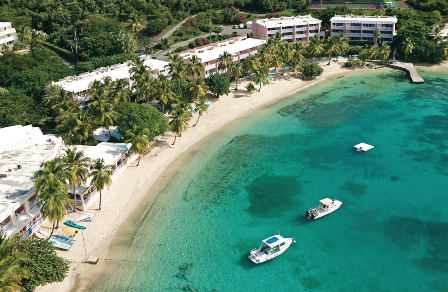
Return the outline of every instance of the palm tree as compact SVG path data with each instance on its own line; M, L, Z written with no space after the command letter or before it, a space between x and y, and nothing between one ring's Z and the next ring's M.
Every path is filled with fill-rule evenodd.
M129 130L126 132L126 136L129 137L125 142L127 143L131 143L132 145L130 149L130 151L131 151L138 154L138 162L137 166L139 166L140 161L141 157L141 154L145 152L149 149L150 145L149 137L150 133L149 134L149 129L145 128L146 129L140 128L134 128L133 131Z
M177 79L184 80L186 75L185 68L185 64L178 54L173 54L168 57L170 64L169 62L168 68L169 68L172 79Z
M289 67L289 71L290 71L297 76L301 67L302 62L299 62L299 60L295 58L288 63Z
M137 95L139 99L144 101L147 102L151 101L153 99L153 95L156 82L157 84L157 79L154 78L149 71L144 72L139 80L139 81L137 89Z
M275 67L274 68L274 75L276 78L276 74L275 74L277 70L277 68L280 68L283 64L283 59L278 55L274 55L271 61L271 66Z
M261 86L266 82L268 82L268 78L269 68L268 66L263 66L261 67L255 71L255 76L254 81L260 83L260 87L258 91L262 90L261 89Z
M295 53L294 44L283 43L280 53L283 61L283 66L284 68L283 75L286 70L286 64L293 58Z
M411 54L414 48L414 44L410 38L405 38L402 43L401 49L406 55L406 59L408 58L408 54Z
M375 29L373 33L374 39L375 39L375 43L374 46L377 47L378 45L378 40L380 39L381 35L381 34L380 30L376 29Z
M250 56L250 57L243 59L242 65L245 72L250 76L251 76L255 69L256 70L258 67L258 63L256 60L255 56Z
M110 127L116 124L118 120L118 113L113 110L113 105L110 103L103 103L100 108L100 115L97 121L97 124L102 126L104 129L109 130L109 135L110 133Z
M266 66L270 64L271 60L272 53L266 49L262 50L261 49L258 53L259 59L258 59L261 66Z
M121 52L124 53L133 53L137 48L137 43L135 37L134 39L134 35L128 32L124 31L120 31L116 36L117 43L120 44Z
M306 48L309 55L311 55L313 60L314 60L315 55L318 55L325 51L324 50L322 43L319 39L317 35L316 35L311 38L310 43Z
M53 228L50 237L53 233L55 228L55 222L58 226L59 221L63 219L65 215L65 205L73 204L73 201L69 198L68 193L69 185L64 181L62 181L54 177L48 179L45 185L39 192L37 198L39 200L38 205L41 209L42 215L44 217L48 217L48 220L53 223Z
M130 97L132 93L129 88L129 82L123 79L119 79L114 82L112 87L110 91L110 95L113 100L113 104L115 104L119 102L128 102L130 101Z
M160 74L154 87L154 98L160 102L163 106L163 113L164 111L164 106L168 104L170 100L171 100L175 99L175 95L172 90L171 87L171 83L166 77L161 74Z
M190 63L187 65L186 70L193 80L196 77L194 76L198 76L198 79L201 75L201 73L203 73L205 69L204 65L201 62L201 58L200 58L195 55L193 55L190 60Z
M112 182L111 175L112 177L112 166L104 164L104 159L100 158L96 160L92 164L91 168L92 172L90 174L91 178L92 176L91 185L96 188L96 190L100 192L99 209L100 211L101 209L102 195L101 196L102 190L105 186L110 186Z
M29 270L23 267L23 264L29 261L29 257L27 253L22 252L18 251L16 247L21 238L19 234L9 239L0 239L0 292L8 292L23 291L27 290L22 286L22 280L29 278Z
M205 98L199 98L199 101L197 102L196 103L195 111L197 111L199 116L196 122L193 126L194 127L196 126L199 120L203 113L203 112L207 112L208 106L207 106Z
M186 130L188 126L188 123L191 117L191 114L189 110L189 106L182 103L178 103L173 105L172 115L172 119L169 123L171 131L175 133L175 138L172 144L171 143L172 147L175 143L177 136L181 137L182 131Z
M190 90L191 93L195 100L197 100L201 98L206 95L209 89L204 80L199 78L192 82L192 85L189 90Z
M220 55L217 61L218 63L218 70L224 73L230 70L231 66L232 68L233 59L232 55L226 51L224 51L222 55Z
M388 59L389 56L391 52L390 46L386 43L382 43L381 49L380 50L380 54L379 54L381 59L384 60Z
M53 159L53 160L42 163L40 169L34 173L33 178L35 179L34 186L36 193L38 194L48 185L50 180L58 180L62 183L66 183L66 179L68 179L68 174L65 169L63 164L62 159L58 158Z
M243 75L243 68L241 63L236 61L230 69L231 73L235 78L236 83L236 87L235 90L237 90L238 79Z
M342 52L340 45L340 37L335 35L330 37L325 41L324 47L325 53L329 55L329 60L328 65L330 65L331 61L332 54L334 53L338 55L340 55Z
M28 45L31 44L32 38L33 33L30 27L26 26L24 26L19 34L19 41L24 44Z
M144 17L143 19L142 15L136 14L131 14L129 21L131 25L131 31L135 33L136 33L142 29L144 21Z
M72 148L68 148L66 151L67 155L63 158L63 162L66 168L64 168L68 175L68 179L69 183L73 188L74 200L74 208L76 213L76 187L81 185L86 182L89 175L88 169L90 165L90 159L84 156L84 152L80 151L78 152L76 147ZM82 205L84 210L84 198L82 194L80 194Z
M369 58L372 60L378 57L378 50L377 48L372 46L369 50Z
M129 73L133 76L129 79L133 80L132 88L136 88L140 87L138 86L143 75L148 70L148 66L144 65L145 60L140 58L136 57L132 62L127 65L130 66Z
M51 85L46 87L44 93L43 100L42 98L42 103L45 107L49 108L53 115L56 116L66 114L73 112L77 110L77 104L73 100L71 94L64 90L61 86L57 85Z

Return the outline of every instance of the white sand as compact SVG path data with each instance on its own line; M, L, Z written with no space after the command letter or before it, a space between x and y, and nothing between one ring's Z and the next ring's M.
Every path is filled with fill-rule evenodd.
M339 63L331 62L330 66L326 66L327 61L320 62L324 70L324 75L307 82L293 76L289 80L277 73L277 80L275 84L269 84L262 87L260 92L254 92L251 96L247 96L244 88L249 81L241 81L238 86L239 91L233 91L236 82L231 83L231 93L227 96L222 96L218 99L210 98L211 107L204 113L196 127L189 127L175 143L175 148L168 147L173 141L175 136L171 133L167 133L162 142L157 143L149 155L143 158L137 168L136 162L127 169L113 184L110 189L103 194L102 210L97 212L98 203L94 203L91 209L84 213L79 211L75 214L69 214L68 219L80 216L85 213L97 213L92 223L79 223L88 227L84 232L87 254L91 256L96 256L100 258L98 265L84 264L85 252L80 232L76 237L77 241L70 251L58 251L58 255L73 262L67 277L63 282L40 287L35 291L85 291L101 271L103 260L106 256L113 237L119 227L131 214L145 198L156 180L176 157L206 136L239 117L249 114L261 107L282 99L301 88L315 83L327 78L352 72L354 68L346 69L342 67L343 59ZM198 115L194 114L190 124L192 125L196 122ZM55 234L60 234L61 226ZM49 222L45 226L50 227Z

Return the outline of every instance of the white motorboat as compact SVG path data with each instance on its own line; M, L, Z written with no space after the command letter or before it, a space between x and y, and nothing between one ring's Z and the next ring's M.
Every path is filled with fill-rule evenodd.
M326 198L319 201L322 205L312 208L303 214L303 215L308 217L308 219L317 219L326 215L338 209L342 204L342 202L337 199L333 200L329 199L330 198Z
M280 235L276 235L262 241L262 245L257 249L251 250L249 258L250 260L257 264L265 262L269 260L278 256L288 249L294 240L293 238L284 238Z

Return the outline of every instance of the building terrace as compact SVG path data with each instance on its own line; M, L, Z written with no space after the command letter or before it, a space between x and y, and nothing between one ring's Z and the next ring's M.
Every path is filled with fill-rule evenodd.
M233 61L241 61L246 58L257 53L259 49L266 41L252 38L247 38L247 36L238 36L236 37L192 49L180 52L179 56L185 60L185 62L189 62L189 59L194 55L201 59L201 61L204 65L205 69L201 76L204 78L208 77L211 73L218 72L217 63L218 59L225 51L233 56Z

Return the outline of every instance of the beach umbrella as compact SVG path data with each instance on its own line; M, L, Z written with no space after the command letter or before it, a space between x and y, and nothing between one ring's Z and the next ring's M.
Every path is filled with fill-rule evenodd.
M208 107L210 107L212 105L208 103L208 104L205 105Z
M337 56L337 58L342 58L342 56Z
M191 110L190 113L196 113L198 111L194 110Z

